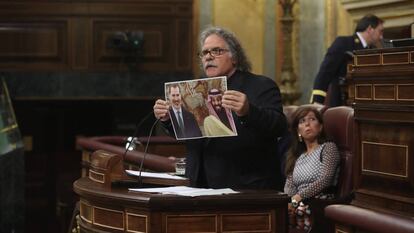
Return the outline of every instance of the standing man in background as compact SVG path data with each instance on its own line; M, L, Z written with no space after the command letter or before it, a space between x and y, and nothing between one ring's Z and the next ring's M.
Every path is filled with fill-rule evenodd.
M208 77L227 76L228 90L223 93L222 100L222 107L232 111L238 135L230 137L205 138L186 141L187 152L186 175L190 181L190 185L196 187L227 188L275 189L282 190L284 182L280 175L280 156L277 149L278 137L284 134L287 129L287 123L283 113L281 97L279 89L275 82L269 78L251 73L251 66L239 41L230 31L217 27L211 27L203 31L200 36L200 46L201 50L199 54L204 72ZM155 117L161 120L163 126L170 130L168 107L166 101L159 99L155 101L154 110Z
M324 104L327 94L329 85L331 85L329 100L331 100L326 105L333 107L336 106L343 105L341 97L341 93L339 85L339 79L346 76L348 62L352 57L352 52L355 50L359 50L369 48L373 48L374 46L382 41L384 28L383 25L384 21L376 16L371 14L370 14L363 17L357 24L354 35L350 36L341 36L337 37L328 50L321 65L315 80L310 102L315 103Z

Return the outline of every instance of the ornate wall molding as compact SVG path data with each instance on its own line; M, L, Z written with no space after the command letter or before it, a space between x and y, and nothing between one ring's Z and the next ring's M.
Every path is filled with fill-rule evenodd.
M367 8L371 9L373 7L377 7L381 6L382 7L392 4L404 2L410 3L410 1L412 5L412 0L341 0L341 3L347 11L358 10L363 8Z
M140 71L157 72L182 72L191 73L193 68L193 21L192 0L119 1L115 3L102 0L97 0L84 3L77 1L44 1L40 3L33 1L20 1L16 2L0 1L0 66L3 71L91 71L127 71L132 67ZM118 43L122 39L113 40L113 44L108 43L119 32L123 33L132 32L142 32L144 36L142 45L143 53L129 49L116 48L112 45Z
M363 16L369 13L375 14L385 20L385 24L384 25L385 29L390 28L405 26L407 26L414 22L414 7L413 0L341 0L340 4L349 14L352 22L350 26L352 30L355 26L357 21Z

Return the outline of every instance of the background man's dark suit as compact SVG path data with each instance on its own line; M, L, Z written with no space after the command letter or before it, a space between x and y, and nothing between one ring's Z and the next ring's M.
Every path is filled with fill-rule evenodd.
M195 118L193 114L182 107L181 110L182 110L182 114L184 125L184 130L180 129L176 116L172 108L169 110L171 118L173 122L174 127L176 130L176 134L177 138L183 138L200 137L203 135L202 134Z
M356 34L352 36L345 36L337 37L328 50L321 65L318 73L314 82L314 86L312 94L311 101L312 102L324 103L325 100L324 93L326 94L328 91L329 84L331 84L331 89L329 98L330 102L327 104L330 106L335 106L342 105L340 88L339 85L339 77L345 77L346 75L347 64L351 57L347 52L353 52L354 50L358 50L363 49L362 43Z

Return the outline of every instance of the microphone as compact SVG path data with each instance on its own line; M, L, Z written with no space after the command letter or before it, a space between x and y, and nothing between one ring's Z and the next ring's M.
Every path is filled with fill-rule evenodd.
M345 51L346 52L344 52L346 56L347 54L346 58L347 56L347 59L351 60L354 56L354 53L351 51Z
M393 44L393 40L383 38L385 39L381 40L382 47L385 48L390 48L394 47Z
M124 159L127 153L127 152L135 149L137 144L141 146L142 146L141 142L138 141L137 136L138 133L142 125L153 113L152 109L150 112L136 124L135 129L132 135L132 137L128 137L127 139L126 146L125 144L126 149L123 155Z
M142 146L143 146L141 142L137 139L137 135L142 125L153 113L152 109L151 111L140 120L136 123L135 129L132 135L132 137L128 137L127 140L125 147L125 151L123 155L124 163L124 170L125 168L125 159L128 152L129 151L131 151L135 149L137 145ZM117 181L113 181L111 185L116 186L120 186L131 187L135 186L140 185L140 183L136 181L126 180L115 180ZM145 153L144 156L145 158Z
M127 137L126 148L127 151L132 151L136 149L137 145L142 146L143 146L141 142L136 138L138 137Z
M151 128L148 136L147 139L146 145L144 150L144 154L142 159L140 163L138 178L138 184L140 188L142 185L142 175L141 175L145 158L146 158L147 153L150 140L154 129L157 124L160 120L161 119L156 119Z

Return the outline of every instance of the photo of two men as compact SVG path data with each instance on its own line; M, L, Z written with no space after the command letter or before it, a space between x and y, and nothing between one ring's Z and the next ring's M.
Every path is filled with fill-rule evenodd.
M165 83L165 98L170 104L169 114L177 140L200 138L205 137L217 137L236 136L237 132L231 111L222 107L221 102L222 96L227 87L226 77L221 77L175 82Z

